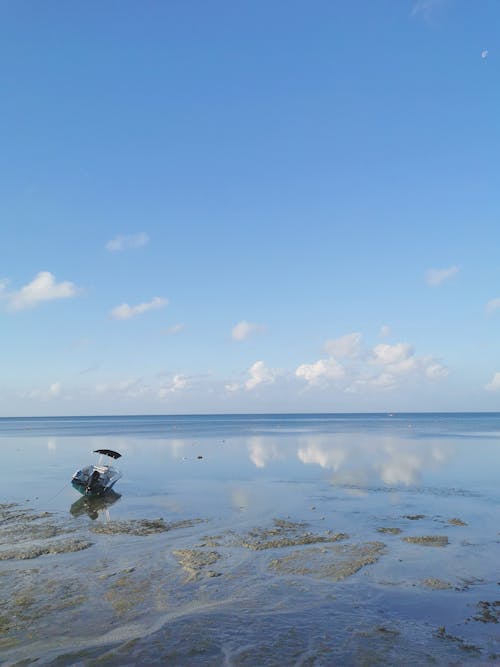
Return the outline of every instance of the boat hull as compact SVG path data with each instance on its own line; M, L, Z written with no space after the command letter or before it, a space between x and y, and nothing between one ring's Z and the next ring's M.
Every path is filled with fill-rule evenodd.
M96 466L90 465L77 471L73 476L71 482L72 486L80 493L85 496L102 496L111 491L115 483L121 478L121 473L110 466Z
M97 488L89 489L87 488L87 484L84 484L77 480L72 479L71 483L73 487L80 493L85 496L94 497L102 496L107 493L111 492L115 481L111 485L105 486L98 486Z

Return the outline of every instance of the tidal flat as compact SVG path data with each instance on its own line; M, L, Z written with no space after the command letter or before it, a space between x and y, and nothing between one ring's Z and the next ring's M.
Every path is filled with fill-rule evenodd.
M500 419L470 432L462 423L422 422L413 416L411 434L404 423L347 424L308 416L308 420L279 418L214 424L205 418L193 425L180 418L166 418L154 428L146 420L143 432L131 434L127 423L104 422L93 430L54 423L27 435L24 428L0 434L0 443L13 471L0 497L0 654L4 665L135 665L139 664L260 666L285 665L490 664L500 662L500 580L497 572L500 553L500 498L493 473ZM110 497L92 500L79 495L67 482L76 468L92 460L91 450L104 446L123 453L123 477Z

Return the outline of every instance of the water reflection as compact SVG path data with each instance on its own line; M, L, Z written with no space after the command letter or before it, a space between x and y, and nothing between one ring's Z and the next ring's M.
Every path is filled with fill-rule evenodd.
M299 447L296 455L303 464L315 464L333 472L332 483L364 486L375 482L390 486L414 486L422 484L423 473L438 470L455 454L453 448L447 443L418 440L414 441L390 437L380 438L357 439L333 438L329 439L312 437L308 438L303 446Z
M101 512L105 512L107 514L109 507L115 503L121 498L121 494L111 490L102 496L83 496L71 505L70 512L74 517L78 517L87 514L91 520L96 520Z
M336 471L344 464L347 455L345 450L334 444L325 443L320 440L315 441L311 440L307 445L298 450L298 458L305 464L317 464L324 468Z
M258 468L264 468L270 461L278 458L278 451L276 445L263 437L256 436L248 438L248 448L251 462Z
M422 484L425 476L430 473L446 476L450 461L456 457L455 446L448 440L359 434L316 434L252 436L233 439L224 446L209 439L171 439L150 441L146 450L144 443L132 441L128 443L129 458L134 460L130 473L137 480L147 480L150 487L178 478L198 478L216 476L220 479L234 479L239 476L277 476L290 480L302 478L307 467L307 476L314 476L314 467L328 472L331 483L362 487L374 485L395 486L417 486ZM183 465L182 473L174 466L173 462ZM250 465L254 472L248 471Z

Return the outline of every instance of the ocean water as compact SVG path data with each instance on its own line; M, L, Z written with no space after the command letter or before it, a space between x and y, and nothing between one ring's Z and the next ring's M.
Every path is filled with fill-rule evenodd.
M258 665L500 664L500 486L500 413L400 414L159 416L0 419L1 484L0 551L0 655L6 664L69 665L81 664ZM124 472L108 502L88 503L69 484L73 471L96 459L93 449L112 448L123 455L116 465Z

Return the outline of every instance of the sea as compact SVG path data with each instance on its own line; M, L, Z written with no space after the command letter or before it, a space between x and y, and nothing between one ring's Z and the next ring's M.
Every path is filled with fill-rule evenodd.
M0 423L0 663L7 665L173 665L246 666L500 664L500 413L388 413L380 414L287 414L1 418ZM123 474L108 497L88 499L70 485L73 472L98 460L97 449L112 449L122 456L114 463Z

